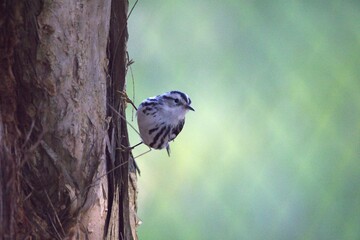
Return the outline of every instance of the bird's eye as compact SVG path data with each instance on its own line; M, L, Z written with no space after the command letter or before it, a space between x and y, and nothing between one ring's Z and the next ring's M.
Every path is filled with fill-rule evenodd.
M174 101L177 105L179 103L179 99L174 99Z

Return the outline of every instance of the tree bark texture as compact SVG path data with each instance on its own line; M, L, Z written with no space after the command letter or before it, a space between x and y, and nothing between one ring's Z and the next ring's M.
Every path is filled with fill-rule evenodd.
M0 204L0 234L3 239L75 239L136 239L135 223L136 175L130 172L131 154L117 150L123 145L128 146L126 122L117 115L124 115L125 107L118 92L124 90L127 65L126 48L127 35L126 24L127 1L67 0L0 0Z
M138 222L136 214L137 209L136 202L137 194L136 175L133 158L130 152L126 151L119 151L119 149L129 146L129 142L127 128L127 124L125 120L125 113L126 103L122 97L121 92L125 91L125 77L130 63L126 50L126 43L128 38L127 25L127 19L128 5L127 0L125 4L121 1L113 1L111 9L110 32L108 49L110 54L109 59L109 79L107 95L108 105L108 114L112 120L109 127L108 133L109 137L107 156L108 169L115 169L108 174L109 184L109 211L106 226L106 234L107 239L137 239L136 228Z

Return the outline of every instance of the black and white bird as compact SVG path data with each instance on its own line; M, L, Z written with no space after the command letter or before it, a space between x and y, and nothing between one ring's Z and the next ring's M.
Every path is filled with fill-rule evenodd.
M191 106L191 100L185 93L178 91L171 91L163 94L145 99L139 106L137 110L137 120L141 138L143 143L151 148L158 149L166 148L168 154L170 157L170 151L169 142L176 138L183 128L185 121L185 115L190 110L195 111Z

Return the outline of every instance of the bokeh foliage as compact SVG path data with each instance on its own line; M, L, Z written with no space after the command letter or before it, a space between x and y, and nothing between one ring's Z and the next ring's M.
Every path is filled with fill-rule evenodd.
M144 223L138 228L140 239L215 239L360 239L360 5L359 1L244 1L238 0L218 1L210 0L188 1L140 1L129 19L129 52L135 63L132 68L134 74L137 104L146 97L156 95L169 90L182 90L191 96L196 113L188 113L184 130L172 145L172 155L169 159L165 151L153 151L137 159L143 175L139 178L139 216ZM132 97L132 78L128 73L128 93ZM134 145L140 139L134 132L131 138ZM135 153L146 151L145 147L136 149Z

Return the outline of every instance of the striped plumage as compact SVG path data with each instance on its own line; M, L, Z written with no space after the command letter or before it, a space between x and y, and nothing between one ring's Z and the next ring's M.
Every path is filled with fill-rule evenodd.
M139 106L137 110L137 119L141 137L144 144L155 149L161 149L166 148L169 154L170 150L169 146L169 142L175 139L177 135L181 132L185 122L185 114L190 110L194 111L194 109L190 106L191 102L190 98L186 94L179 91L172 91L156 96L145 99Z

